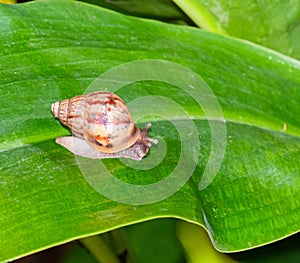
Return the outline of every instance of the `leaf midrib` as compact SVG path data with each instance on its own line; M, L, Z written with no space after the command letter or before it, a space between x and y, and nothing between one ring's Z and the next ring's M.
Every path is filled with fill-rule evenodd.
M64 136L71 136L70 131L66 128L67 133L55 132L50 132L46 134L35 136L31 136L20 138L10 142L5 141L5 142L0 144L0 153L1 153L17 149L17 148L26 147L36 144L48 141L54 141L57 137ZM264 130L267 132L276 133L287 136L297 138L295 139L300 139L298 135L282 131L269 129L269 128L256 125L249 123L240 122L235 120L226 119L226 124L242 125L245 126L253 127ZM168 121L180 121L191 120L191 118L173 118ZM192 121L206 121L209 119L202 117L195 118L193 116ZM156 120L148 120L152 123L157 122L162 122L166 120L160 120L154 119ZM223 121L214 119L214 120L210 119L209 121L215 121L213 122L223 123ZM142 123L137 123L138 126L141 126Z

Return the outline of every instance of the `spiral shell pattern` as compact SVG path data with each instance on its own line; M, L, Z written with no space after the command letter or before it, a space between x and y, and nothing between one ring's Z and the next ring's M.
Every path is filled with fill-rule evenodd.
M52 109L53 115L61 121L65 126L69 127L73 134L77 137L86 140L88 144L100 152L109 153L116 153L133 145L141 135L141 131L134 123L127 107L122 99L116 95L110 92L102 92L100 91L85 95L76 96L68 100L64 100L60 102L56 102L52 104Z

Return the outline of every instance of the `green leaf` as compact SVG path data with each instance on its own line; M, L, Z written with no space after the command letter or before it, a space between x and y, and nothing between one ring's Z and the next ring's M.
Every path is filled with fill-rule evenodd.
M282 1L278 0L268 1L259 1L249 0L245 1L207 0L203 1L193 0L174 0L181 8L196 24L204 29L214 32L218 32L250 41L273 49L298 59L300 58L300 48L299 44L300 38L300 3L294 0Z
M119 0L112 1L108 0L85 0L81 2L85 2L111 9L125 14L146 18L150 18L159 20L163 21L167 21L171 23L188 24L192 24L192 22L171 0L149 0L145 1L141 0L125 0L127 1Z
M173 219L167 219L163 218L165 219L153 220L137 224L126 227L126 232L129 240L132 245L136 255L136 262L152 263L153 262L184 262L183 250L181 246L179 241L176 236L176 225L179 220Z
M128 17L100 8L77 2L67 1L38 1L20 5L0 5L0 68L0 207L2 214L0 221L0 250L0 261L8 260L72 240L104 232L137 222L160 217L176 217L202 225L207 229L216 248L222 251L234 251L248 249L280 239L300 230L300 178L299 174L300 132L299 102L300 62L255 45L191 28ZM163 59L186 67L202 77L218 100L226 120L227 144L225 155L218 174L206 189L199 191L198 186L213 148L214 143L210 125L224 125L216 119L206 120L205 109L201 110L193 97L179 87L159 81L144 81L127 85L116 92L128 103L136 98L153 95L166 97L174 104L181 106L192 119L197 131L196 137L200 141L199 162L189 181L173 195L159 202L143 205L131 205L109 200L89 185L81 168L89 161L75 156L55 143L55 138L71 134L54 119L50 111L51 103L84 93L89 85L101 74L115 66L140 59ZM147 120L152 122L151 137L159 139L159 143L140 164L145 164L157 156L164 143L167 147L165 158L158 166L144 171L129 167L118 160L104 160L107 170L120 180L133 185L153 184L168 176L176 166L185 141L191 150L197 144L195 140L190 141L189 119L183 117L180 111L156 105L146 105L142 107L149 115L135 121L140 128ZM167 70L160 75L185 79L179 74L172 74ZM153 111L161 108L167 117L151 115ZM138 74L150 72L145 68L140 68ZM117 192L114 185L108 185L113 193ZM121 188L120 194L132 195ZM183 129L181 135L174 124ZM109 86L98 86L99 91ZM170 184L166 191L174 185ZM130 108L134 114L135 108Z

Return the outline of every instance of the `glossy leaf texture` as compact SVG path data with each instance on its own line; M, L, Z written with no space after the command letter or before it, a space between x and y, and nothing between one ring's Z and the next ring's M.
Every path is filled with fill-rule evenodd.
M15 6L0 5L0 57L0 208L2 212L0 219L0 249L0 262L11 259L78 238L105 232L126 225L161 217L176 217L205 226L217 250L228 252L248 249L280 239L299 231L300 225L300 178L299 173L300 135L300 65L298 61L247 42L220 36L193 28L134 18L83 3L68 1L39 1ZM98 76L113 67L128 62L149 59L161 59L182 65L199 74L207 83L219 102L226 120L227 144L225 155L219 172L211 184L200 192L198 186L211 151L211 131L204 112L189 94L170 84L156 81L144 81L126 86L117 92L126 102L145 96L155 95L164 97L181 106L191 117L197 131L200 143L198 164L189 181L173 195L159 202L145 205L129 205L110 200L99 193L88 184L73 155L55 143L55 138L71 134L55 120L50 111L51 103L83 93ZM117 179L133 185L143 185L152 184L168 176L178 162L182 138L189 138L191 132L187 129L180 137L174 125L185 127L188 121L175 111L165 109L168 119L150 113L157 105L143 105L146 110L149 106L149 115L136 122L141 128L147 120L153 123L150 134L167 144L166 156L158 166L144 171L128 167L119 160L105 160L106 167ZM157 154L157 148L153 147L150 156L142 161L146 161ZM111 192L117 191L112 185Z
M153 0L143 0L137 1L133 0L127 1L113 1L101 0L99 1L87 0L84 2L89 2L96 4L127 14L155 19L175 23L183 23L193 25L192 20L196 25L205 30L251 41L260 45L268 47L295 58L300 59L300 53L299 44L300 38L300 6L299 2L294 0L284 1L260 2L252 0L243 1L205 0L200 1L196 0L165 0L161 1Z

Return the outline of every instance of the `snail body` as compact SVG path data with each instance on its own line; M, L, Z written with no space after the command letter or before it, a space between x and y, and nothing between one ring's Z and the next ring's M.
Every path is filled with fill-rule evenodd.
M61 123L69 128L75 137L70 136L57 138L56 142L63 146L75 154L86 157L99 159L104 158L116 158L121 157L130 158L138 160L142 159L147 154L152 142L157 144L157 140L148 137L148 131L151 125L149 122L143 130L136 126L125 103L120 97L113 93L109 92L100 91L84 95L76 96L70 99L64 100L52 104L51 110L55 118L59 119Z

